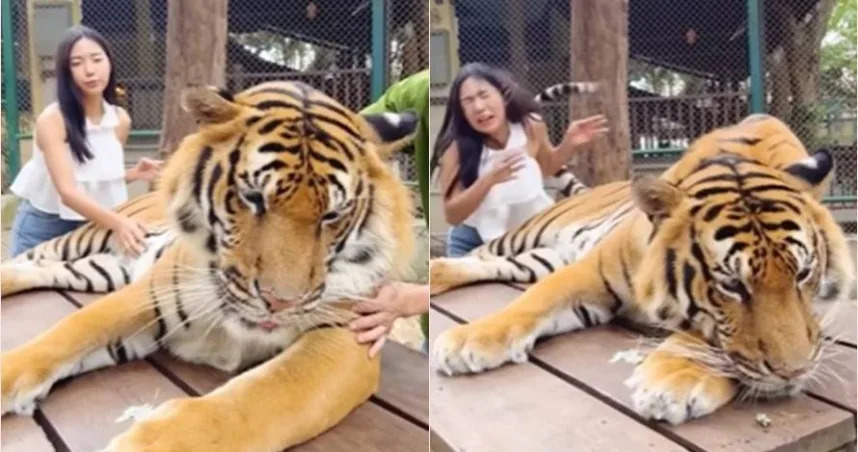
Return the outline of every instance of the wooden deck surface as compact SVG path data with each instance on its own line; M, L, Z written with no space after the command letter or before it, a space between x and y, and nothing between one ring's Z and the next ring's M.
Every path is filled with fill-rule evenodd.
M838 305L835 321L828 333L838 339L836 361L831 363L839 372L844 381L824 380L796 398L761 402L734 402L710 416L678 426L642 420L632 409L630 391L622 382L631 375L633 365L624 361L610 362L616 352L638 348L640 334L616 325L608 325L553 337L538 343L528 363L506 366L480 375L449 378L433 373L430 382L430 407L432 448L438 450L475 451L638 451L821 452L854 450L856 435L856 306L855 301ZM430 346L439 333L458 323L465 323L496 311L519 295L525 287L499 284L481 284L466 287L433 297L430 321ZM772 421L768 428L761 427L755 420L758 413L765 413Z
M129 406L148 404L155 406L168 399L208 393L229 378L226 373L207 367L181 362L160 352L147 359L89 373L58 384L40 405L33 417L13 415L5 415L0 422L0 449L4 452L81 451L89 452L103 448L110 439L130 426L131 421L115 422ZM315 439L292 449L296 451L354 452L358 444L361 451L426 451L429 447L428 363L424 355L389 341L382 353L382 381L378 393L346 417L342 423ZM39 291L3 298L0 328L2 350L8 350L34 337L68 314L98 297L93 295L53 291Z

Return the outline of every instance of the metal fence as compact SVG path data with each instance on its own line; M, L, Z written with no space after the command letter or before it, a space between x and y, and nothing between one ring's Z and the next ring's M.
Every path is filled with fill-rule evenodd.
M628 0L628 84L630 140L634 171L656 171L670 165L695 138L713 128L737 122L751 112L770 112L789 123L809 149L829 148L835 156L835 176L826 200L847 231L855 232L856 181L856 107L855 0L657 0ZM535 92L552 84L570 80L570 2L576 0L534 0L528 3L515 0L457 0L455 4L460 64L479 61L509 69L522 85ZM570 117L567 100L545 105L544 112L553 142L558 143Z
M226 70L226 86L234 92L264 81L279 79L300 80L320 89L354 110L365 107L390 84L403 77L428 67L428 16L424 0L313 0L298 2L267 0L229 0ZM26 138L32 133L33 119L54 97L54 50L63 32L73 23L81 23L100 31L110 43L118 84L124 93L121 100L131 115L134 129L129 147L150 148L156 144L162 117L166 52L167 0L138 0L118 2L114 0L74 0L66 4L28 0L4 0L4 12L10 12L10 31L4 30L4 62L16 67L3 81L15 80L17 102L7 106L8 90L4 89L3 141L4 166L14 147L7 141L6 124L10 117L18 118L18 136ZM401 156L398 163L406 180L417 181L410 156ZM5 190L11 178L3 177Z

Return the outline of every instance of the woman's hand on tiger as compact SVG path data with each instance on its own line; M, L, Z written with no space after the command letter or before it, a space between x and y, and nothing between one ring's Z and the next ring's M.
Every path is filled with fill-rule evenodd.
M375 298L355 303L354 310L363 316L351 321L348 327L357 334L357 342L362 343L372 342L369 352L370 357L374 356L381 350L394 322L398 318L421 314L428 311L429 297L429 285L405 283L390 283L382 286Z
M112 229L117 241L126 254L136 257L145 250L145 238L147 233L147 229L143 223L136 219L128 217L120 216L117 221L116 225Z
M592 141L601 136L605 135L610 130L607 126L607 118L603 115L595 115L571 123L566 132L564 139L567 145L574 148Z

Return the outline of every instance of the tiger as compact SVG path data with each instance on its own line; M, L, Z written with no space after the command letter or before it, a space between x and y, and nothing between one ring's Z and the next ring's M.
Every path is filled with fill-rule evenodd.
M417 121L416 112L358 115L320 91L300 82L265 82L235 94L210 86L189 87L182 93L182 107L198 124L196 131L185 137L167 162L154 192L130 200L116 210L147 224L146 250L135 258L124 255L111 231L91 224L37 246L2 266L2 296L34 289L65 289L108 294L66 317L34 339L0 356L3 413L30 414L57 380L143 357L161 349L183 360L238 374L208 396L169 400L109 442L108 451L277 451L307 441L337 424L378 389L381 362L344 327L351 318L351 301L371 296L379 284L407 272L415 249L410 191L393 171L389 159L413 139Z
M753 114L734 124L718 128L696 139L682 156L659 176L640 174L628 180L603 184L551 206L514 229L459 258L435 258L430 261L430 293L434 295L468 284L493 281L534 283L500 311L442 332L432 344L431 366L444 377L483 372L508 363L526 362L537 338L578 330L620 319L666 332L624 383L632 393L633 409L644 419L678 424L713 413L739 395L762 399L793 395L807 386L832 340L821 333L823 319L811 309L815 296L832 302L844 298L854 286L855 273L843 232L822 202L833 164L830 152L824 149L810 154L786 124L771 115Z

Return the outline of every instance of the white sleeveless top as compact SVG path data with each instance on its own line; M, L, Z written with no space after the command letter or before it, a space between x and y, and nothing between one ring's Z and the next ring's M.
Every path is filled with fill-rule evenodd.
M516 173L517 179L512 180L494 185L477 208L463 223L477 229L484 242L493 239L518 226L536 214L554 203L553 199L543 189L543 176L537 161L527 152L527 137L523 126L519 123L509 123L510 135L503 150L493 150L484 145L481 151L478 174L482 175L492 167L494 161L509 154L503 151L520 150L525 155L523 168Z
M112 209L129 199L125 179L124 151L116 135L116 128L119 124L118 108L105 101L103 105L104 112L101 124L93 125L87 118L85 127L87 136L86 145L94 157L81 165L71 154L71 150L67 147L78 187L104 208ZM23 167L10 188L14 194L28 201L36 208L45 212L59 215L64 220L87 220L83 216L63 204L48 172L43 153L38 147L34 137L32 158Z

